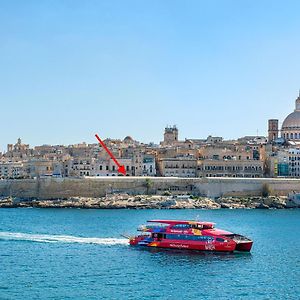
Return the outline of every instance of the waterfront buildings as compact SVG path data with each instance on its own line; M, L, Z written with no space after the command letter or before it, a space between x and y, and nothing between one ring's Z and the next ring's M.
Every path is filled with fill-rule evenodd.
M263 166L259 152L260 146L251 139L251 143L242 139L242 142L234 141L224 141L222 137L214 137L210 136L206 139L192 139L178 140L178 127L169 125L165 130L163 142L159 145L148 145L140 143L128 136L123 140L114 140L110 139L104 140L107 146L117 159L120 164L125 166L126 176L155 176L178 177L215 177L219 176L246 177L263 177ZM68 146L56 145L57 146L47 145L38 146L32 149L27 145L22 145L20 138L15 145L8 145L8 151L1 156L0 171L0 178L24 178L47 177L118 176L118 167L99 144L90 144L82 143Z
M272 177L300 177L300 92L295 102L295 110L286 117L283 122L280 131L279 126L279 119L270 119L268 122L268 145L265 152L265 167L267 176Z
M274 152L272 154L269 159L270 171L270 177L290 177L299 178L300 176L300 148L286 147L284 148L278 149Z
M106 139L104 142L120 163L125 166L127 176L205 177L234 177L249 178L272 177L300 177L300 94L296 100L295 111L288 115L279 130L279 120L271 118L268 122L268 136L250 136L241 137L235 140L225 140L221 137L215 136L194 139L190 138L180 140L178 126L167 126L164 131L163 140L159 145L141 143L128 136L123 139ZM8 144L6 153L0 153L0 179L9 178L16 179L23 178L101 176L119 176L117 166L104 149L96 142L92 144L82 143L67 146L61 145L43 145L32 148L18 139L15 144Z

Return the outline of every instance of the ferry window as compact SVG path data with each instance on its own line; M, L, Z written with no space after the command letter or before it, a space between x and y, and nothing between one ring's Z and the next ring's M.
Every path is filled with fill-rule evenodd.
M175 225L171 228L178 229L186 229L190 228L190 225L188 224L177 224Z
M183 239L184 239L184 236L182 235L178 235L180 234L176 235L178 234L167 234L166 237L168 239L176 239L174 240L180 239L178 240Z
M191 226L193 227L191 228L199 229L203 229L204 226L201 224L196 224Z
M165 238L167 239L184 240L202 241L205 242L213 241L214 239L213 237L207 236L188 235L174 234L166 234Z
M224 242L224 239L220 238L216 238L216 241L220 242Z

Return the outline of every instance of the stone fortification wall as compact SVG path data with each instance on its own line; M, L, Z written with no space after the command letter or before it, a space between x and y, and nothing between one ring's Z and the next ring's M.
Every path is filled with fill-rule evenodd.
M267 184L273 195L279 195L284 196L293 191L300 192L300 180L296 179L261 179L215 178L169 178L157 177L148 179L145 177L98 177L96 178L47 178L27 180L0 180L0 196L10 196L24 198L51 199L74 197L99 197L114 193L143 194L162 194L166 191L170 191L174 194L182 194L189 193L208 197L241 196L257 196L261 194L263 184Z

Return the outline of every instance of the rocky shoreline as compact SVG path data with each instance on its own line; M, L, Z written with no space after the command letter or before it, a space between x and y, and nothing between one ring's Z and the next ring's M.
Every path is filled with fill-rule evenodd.
M267 197L223 197L215 199L211 199L206 197L199 197L191 196L190 198L184 197L184 198L168 196L148 195L138 195L134 196L126 194L114 194L99 198L77 197L73 197L65 199L47 200L11 198L11 197L0 198L0 208L17 208L21 207L50 208L76 208L99 209L218 209L222 208L233 209L275 209L298 208L300 206L285 197L277 197L273 196Z

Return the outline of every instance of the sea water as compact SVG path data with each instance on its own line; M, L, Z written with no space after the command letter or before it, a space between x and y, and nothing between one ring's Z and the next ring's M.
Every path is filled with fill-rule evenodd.
M121 210L50 209L0 209L0 299L300 299L300 210ZM204 253L179 250L140 249L128 246L127 240L119 234L134 234L137 226L150 219L197 219L216 222L218 227L245 235L253 239L254 243L251 253L225 254Z

